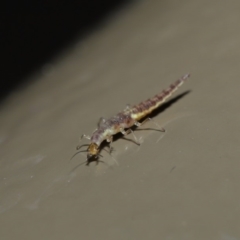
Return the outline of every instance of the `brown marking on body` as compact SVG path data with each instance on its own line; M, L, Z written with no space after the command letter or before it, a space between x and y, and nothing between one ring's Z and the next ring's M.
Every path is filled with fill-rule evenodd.
M121 126L125 126L125 129L129 129L136 123L140 120L144 118L161 105L166 99L172 95L172 93L176 91L178 87L182 85L186 79L190 77L190 74L186 74L181 78L174 82L176 83L171 84L168 89L164 90L159 94L155 95L154 97L140 103L119 113L115 116L101 123L98 128L93 134L91 138L87 136L91 142L87 148L88 156L87 160L93 157L98 158L101 144L104 140L108 140L108 141L112 140L112 135L116 134L121 131ZM106 133L111 132L110 136Z

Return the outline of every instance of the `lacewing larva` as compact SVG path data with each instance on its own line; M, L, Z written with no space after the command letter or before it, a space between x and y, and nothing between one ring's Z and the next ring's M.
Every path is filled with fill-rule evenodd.
M131 128L134 126L139 127L148 120L152 120L146 117L153 111L159 107L163 103L184 83L186 79L190 77L190 74L186 74L169 86L169 88L156 95L155 96L132 107L126 107L123 111L108 119L102 118L99 123L97 129L93 132L92 137L84 134L81 136L89 140L90 140L90 144L86 144L79 146L77 146L77 150L84 146L87 146L87 149L81 152L87 152L87 160L88 162L91 158L98 159L100 155L101 145L106 139L110 146L113 140L113 135L120 133L126 135L133 132ZM142 122L138 122L145 117L146 119ZM157 129L160 131L164 131L164 129ZM135 142L136 144L140 144L136 141Z

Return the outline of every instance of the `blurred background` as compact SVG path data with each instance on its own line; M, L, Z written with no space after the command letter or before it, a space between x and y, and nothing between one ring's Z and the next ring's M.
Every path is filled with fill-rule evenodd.
M99 1L94 0L78 1L56 1L52 0L48 1L20 1L14 0L12 1L2 1L1 6L1 56L2 62L0 88L0 99L4 99L12 89L20 87L27 83L30 75L35 71L40 69L45 63L50 61L59 54L67 47L75 42L87 37L88 34L97 29L115 13L133 1L129 0L117 0L111 1L107 0Z

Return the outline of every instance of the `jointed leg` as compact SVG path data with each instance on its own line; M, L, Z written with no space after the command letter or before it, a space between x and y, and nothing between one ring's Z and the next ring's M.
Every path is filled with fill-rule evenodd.
M109 137L105 140L108 142L109 142L109 149L110 149L108 153L109 153L109 154L117 165L118 165L118 163L116 159L111 155L112 150L113 152L113 147L111 145L113 140L113 136L107 136Z
M90 140L91 137L87 135L83 134L80 139L80 140L84 138ZM88 144L86 144L80 145L80 143L76 148L78 151L81 147L85 146L88 146Z
M89 135L83 134L81 137L82 140L84 138L90 140L91 137Z
M138 145L140 145L139 140L138 142L137 138L132 130L133 129L128 128L130 129L128 129L125 131L124 129L120 129L121 133L125 136L129 134L130 133L132 133L135 140L134 143Z
M109 142L109 145L110 155L113 149L113 147L111 145L113 140L113 136L107 136L109 137L105 140L108 142Z
M139 122L135 122L135 125L138 127L142 126L144 124L150 120L151 121L159 128L155 129L151 129L154 130L164 132L165 132L165 129L160 127L159 125L150 118L149 117L147 118L142 122L141 123ZM141 130L140 128L139 130ZM143 128L142 130L144 130Z

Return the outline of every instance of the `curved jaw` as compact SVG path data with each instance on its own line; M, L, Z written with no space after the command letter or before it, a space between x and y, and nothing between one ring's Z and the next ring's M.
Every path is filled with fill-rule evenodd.
M93 162L99 162L99 155L95 155L87 154L87 160L86 160L88 163Z

